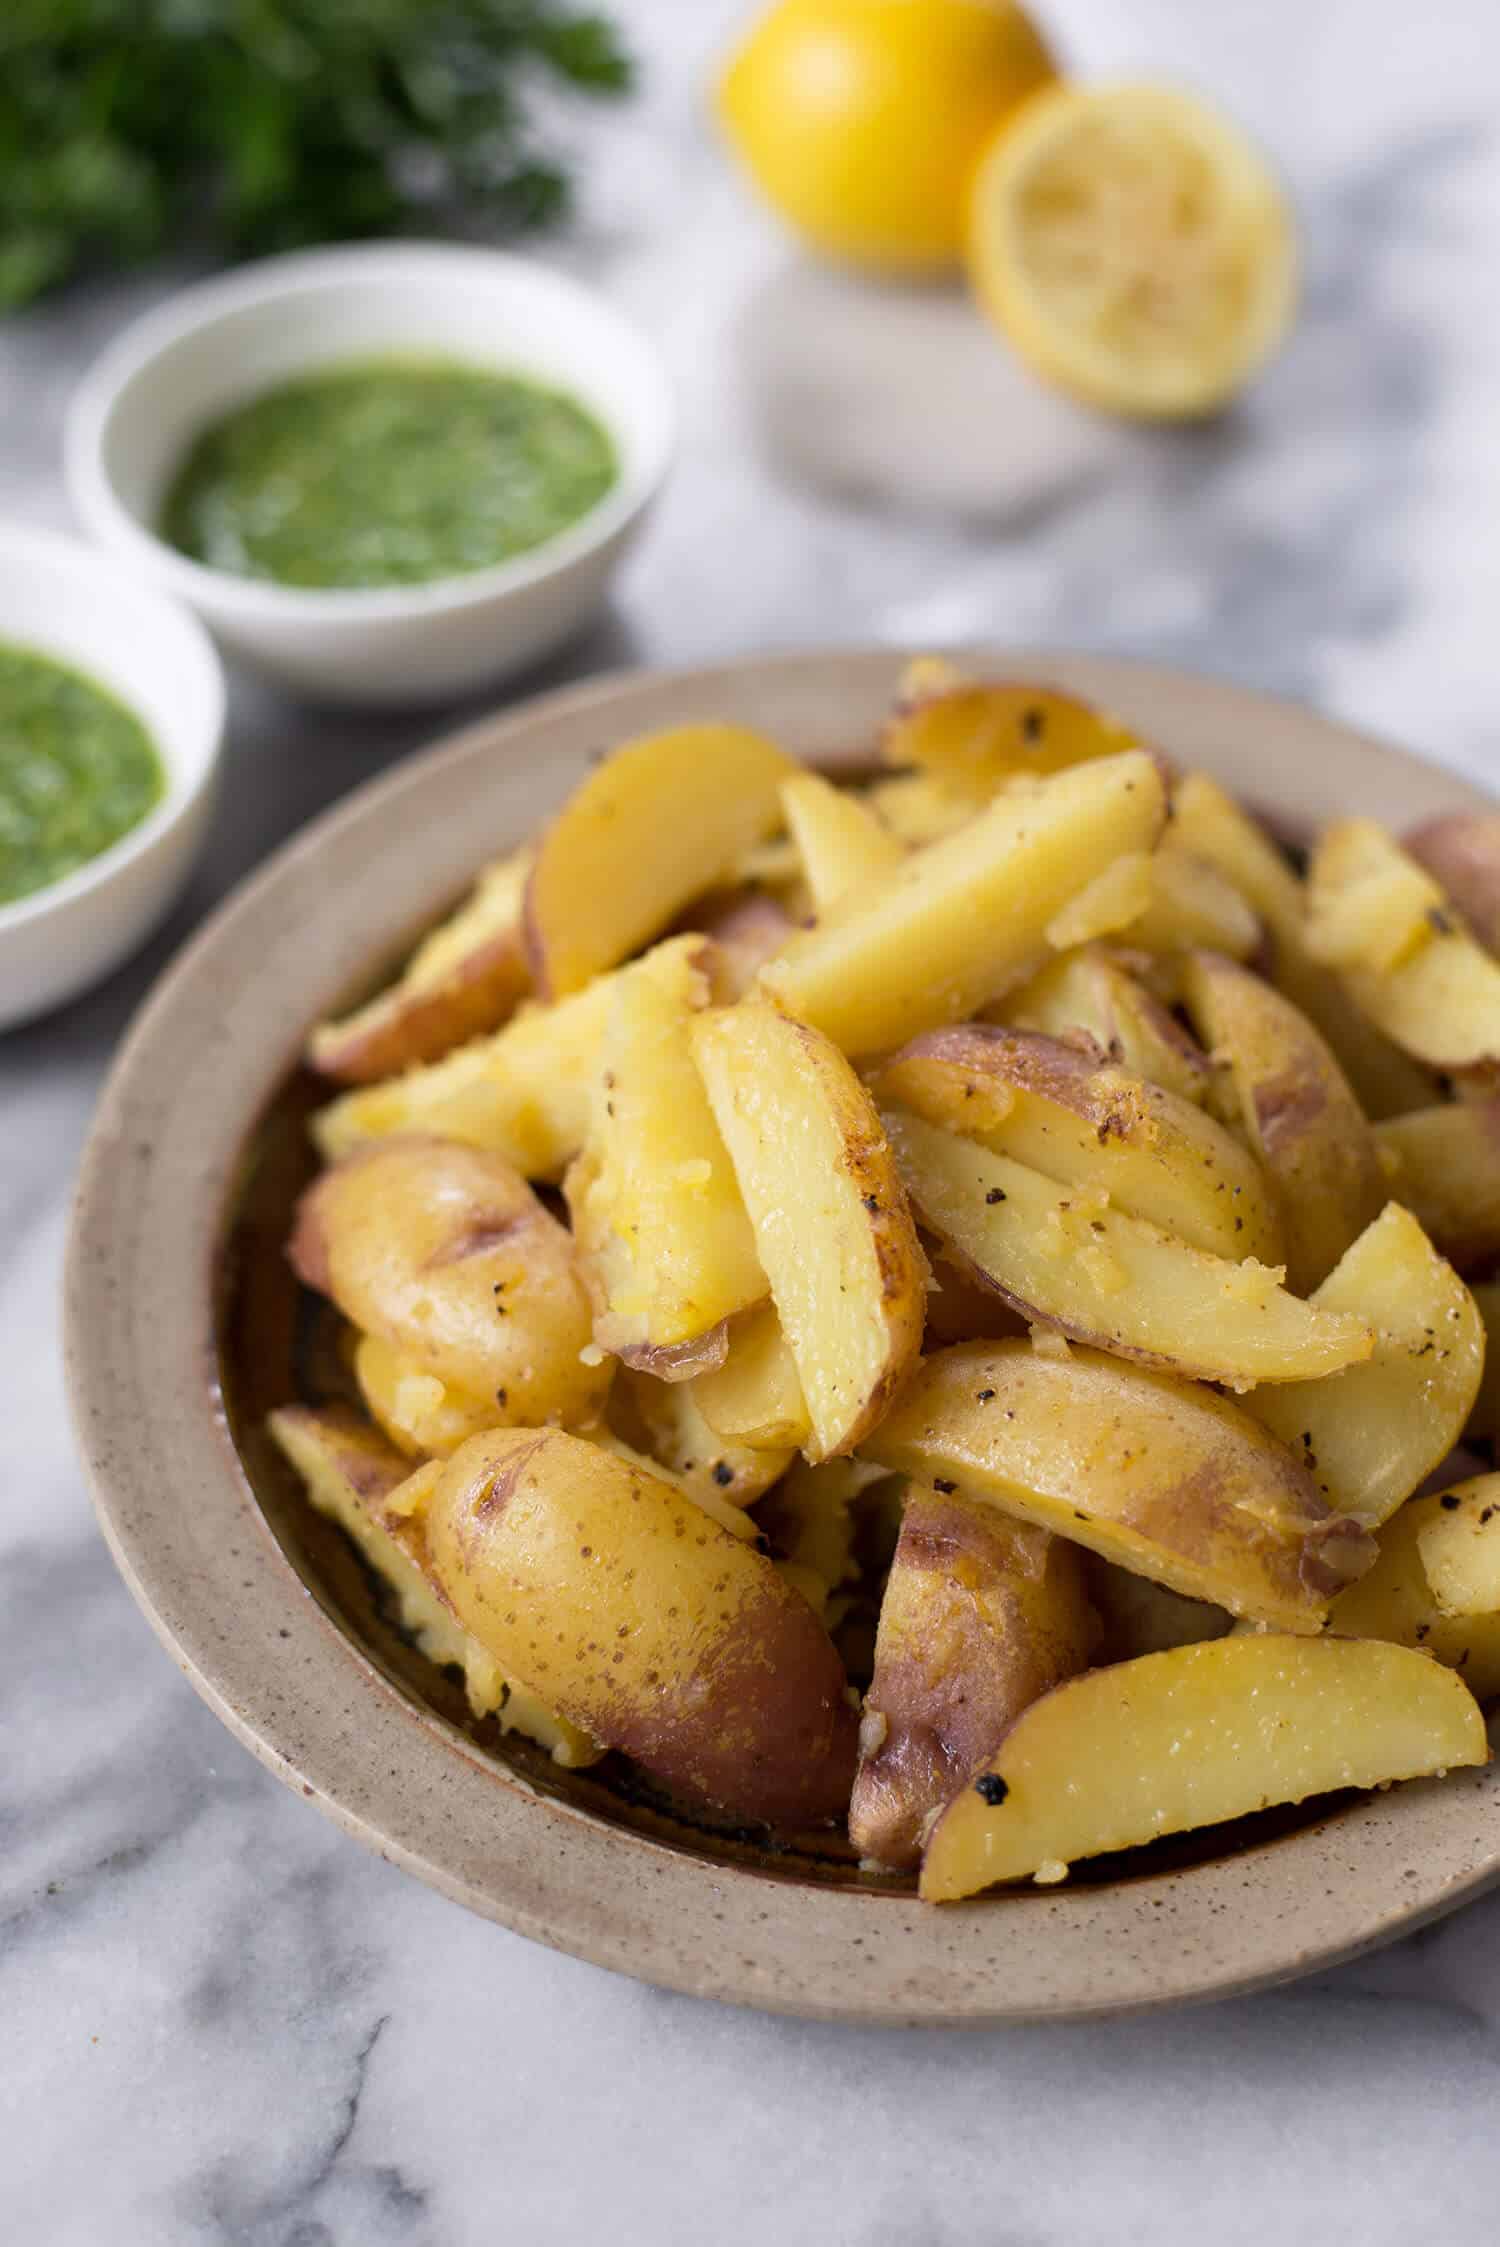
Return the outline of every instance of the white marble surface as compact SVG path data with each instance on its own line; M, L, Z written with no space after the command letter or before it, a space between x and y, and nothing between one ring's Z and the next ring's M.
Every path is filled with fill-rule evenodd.
M302 717L243 690L214 850L185 907L145 958L84 1003L0 1045L0 2238L54 2247L460 2247L497 2240L556 2247L596 2234L625 2242L1128 2247L1131 2242L1406 2242L1418 2232L1494 2238L1500 2201L1500 1896L1384 1955L1263 1999L1137 2023L973 2036L863 2033L775 2022L651 1993L474 1922L349 1843L261 1771L197 1702L138 1619L93 1530L64 1418L54 1312L70 1175L108 1056L151 973L230 881L308 813L408 746L421 729ZM678 477L609 621L553 675L624 661L685 660L779 643L1007 634L1155 654L1301 694L1474 771L1500 773L1495 703L1500 514L1500 20L1492 1L1057 0L1050 12L1078 64L1158 67L1221 90L1278 150L1304 203L1311 251L1307 313L1288 357L1230 426L1193 437L1124 443L1039 410L1024 490L1004 447L983 449L972 489L955 474L954 432L984 399L970 338L952 396L849 400L847 329L808 351L809 288L719 166L698 95L733 8L717 0L619 0L649 61L649 90L632 113L587 128L593 167L588 227L566 256L651 324L682 382L686 441ZM21 519L64 520L55 459L60 410L77 368L149 285L94 292L0 329L0 511ZM754 292L795 309L770 363L740 346ZM877 415L913 416L889 444Z

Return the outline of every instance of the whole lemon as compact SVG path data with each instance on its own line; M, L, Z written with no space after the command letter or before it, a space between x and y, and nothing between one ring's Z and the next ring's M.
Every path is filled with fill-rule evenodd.
M1058 75L1048 47L1022 8L1008 0L779 0L757 22L725 70L719 91L720 114L728 136L763 195L810 247L836 261L888 274L941 271L961 261L971 177L997 126L1026 96Z

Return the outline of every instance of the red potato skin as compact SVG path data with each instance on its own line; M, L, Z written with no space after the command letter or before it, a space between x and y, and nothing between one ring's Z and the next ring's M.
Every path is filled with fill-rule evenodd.
M564 1536L577 1506L556 1494L555 1447L582 1444L556 1430L502 1431L472 1439L451 1459L426 1516L428 1549L445 1597L459 1621L511 1671L604 1744L629 1756L683 1804L787 1830L844 1821L857 1753L857 1726L839 1656L810 1605L761 1553L724 1530L658 1478L631 1470L604 1515L595 1511L584 1525L588 1559L612 1616L616 1596L628 1614L628 1589L644 1540L693 1541L715 1564L713 1614L683 1625L678 1663L650 1694L621 1691L615 1647L620 1625L599 1641L570 1646L556 1627L554 1580L535 1523L550 1507Z
M404 991L398 983L379 1000L344 1021L319 1026L309 1038L308 1059L314 1070L333 1081L350 1086L379 1082L411 1067L434 1062L470 1039L501 1028L530 988L529 971L517 932L510 931L475 949L442 983L421 992Z
M1500 956L1500 812L1450 814L1422 824L1404 837L1404 848L1440 884L1476 938L1490 953Z

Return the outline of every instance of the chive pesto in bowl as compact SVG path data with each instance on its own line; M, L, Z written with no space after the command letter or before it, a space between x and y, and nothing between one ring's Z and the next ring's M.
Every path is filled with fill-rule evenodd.
M577 523L609 493L620 473L613 439L600 422L568 393L517 375L442 359L382 357L337 364L269 389L202 431L171 481L162 515L162 533L177 550L216 570L308 589L359 589L420 584L482 570L529 552Z
M149 732L132 710L84 674L32 648L0 641L0 905L12 904L58 882L114 846L155 808L165 792L165 772Z

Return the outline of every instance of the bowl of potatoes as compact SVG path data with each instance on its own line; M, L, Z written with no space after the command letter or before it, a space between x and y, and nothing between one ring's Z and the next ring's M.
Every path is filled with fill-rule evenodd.
M1236 687L1113 660L978 647L949 662L864 650L595 682L477 725L354 795L293 841L231 899L157 988L116 1065L81 1173L66 1292L71 1398L103 1528L130 1587L179 1664L240 1739L346 1829L468 1907L595 1962L694 1993L835 2020L964 2023L1119 2012L1257 1988L1385 1940L1500 1878L1500 1798L1485 1721L1500 1688L1500 1374L1486 1364L1500 1293L1500 817L1463 781L1306 711Z

